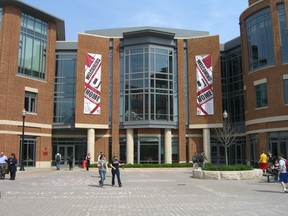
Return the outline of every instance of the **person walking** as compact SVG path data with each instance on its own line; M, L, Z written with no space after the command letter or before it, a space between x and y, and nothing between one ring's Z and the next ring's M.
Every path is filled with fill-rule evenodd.
M100 158L98 162L98 167L100 175L99 187L103 187L104 186L104 182L106 177L106 172L108 168L107 164L108 164L107 162L104 154L103 153L100 157Z
M71 155L67 158L69 166L69 170L73 170L73 159L74 159L73 155Z
M4 153L5 152L1 152L0 155L0 179L4 180L5 178L6 170L8 165L7 164L7 158Z
M98 156L97 163L99 163L100 159L103 154L103 152L101 151ZM98 170L99 174L99 178L101 178L100 171L100 169Z
M112 186L116 185L115 184L115 175L117 176L117 180L119 188L120 187L122 187L122 184L120 176L120 172L119 167L123 165L123 164L120 163L118 159L117 155L115 155L112 160L112 163L110 165L112 169L111 168L112 176Z
M55 155L56 169L56 170L60 170L61 156L61 155L58 151L56 155Z
M199 161L201 165L201 168L204 168L206 163L207 159L205 152L202 152L199 156Z
M193 169L198 169L198 155L196 151L192 157Z
M279 171L278 173L279 177L279 181L281 184L283 188L283 192L285 193L286 192L287 194L288 190L287 187L288 179L288 175L286 165L286 159L284 158L284 154L282 153L280 153L278 157L279 161Z
M18 162L14 153L11 153L11 155L7 160L9 170L10 174L10 180L15 180L16 177L17 165Z
M86 170L89 171L90 166L90 162L91 158L90 153L87 154L85 160L86 158Z
M260 153L260 158L258 162L260 170L261 168L262 170L264 175L266 175L267 166L268 158L268 157L265 153L265 151L262 151L261 155Z

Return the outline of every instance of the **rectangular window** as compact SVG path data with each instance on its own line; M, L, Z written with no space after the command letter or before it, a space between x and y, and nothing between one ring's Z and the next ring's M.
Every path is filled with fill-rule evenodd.
M25 92L25 98L24 107L27 112L37 113L36 112L37 93L26 91Z
M288 104L288 79L284 79L284 102L287 106Z
M256 101L256 108L267 107L268 105L267 88L267 84L265 83L261 83L263 84L255 85Z

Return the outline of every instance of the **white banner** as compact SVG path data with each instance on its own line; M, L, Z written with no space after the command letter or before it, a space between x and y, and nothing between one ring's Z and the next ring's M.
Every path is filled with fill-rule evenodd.
M213 78L212 63L212 59L211 54L207 54L209 55L199 55L195 56L196 66L197 89L197 115L213 115L214 113L214 105L213 84Z
M84 98L84 114L100 114L100 103L101 95L100 97L101 89L101 70L102 56L98 54L88 53L86 54L85 63L85 77Z

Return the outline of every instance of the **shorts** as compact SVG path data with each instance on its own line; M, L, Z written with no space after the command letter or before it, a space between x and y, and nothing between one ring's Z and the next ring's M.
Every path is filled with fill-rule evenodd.
M267 163L259 163L259 165L260 169L265 170L267 169Z
M280 173L279 179L279 183L280 182L288 183L288 173Z

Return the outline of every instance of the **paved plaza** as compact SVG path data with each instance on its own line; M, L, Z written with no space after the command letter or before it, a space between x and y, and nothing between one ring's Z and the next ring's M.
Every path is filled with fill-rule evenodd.
M220 216L243 215L247 216L254 215L288 215L288 193L282 193L282 189L279 183L275 182L268 183L265 177L259 180L205 180L192 178L191 168L155 169L121 169L123 187L111 186L111 175L109 169L103 189L98 187L99 176L97 169L92 169L88 172L84 169L79 168L69 171L66 167L57 172L54 168L48 169L26 168L26 171L18 171L15 181L8 180L9 176L5 175L7 180L0 181L1 198L0 199L1 215L30 216L58 215L69 216L105 216L139 216L146 215L153 216L180 215L201 215Z

